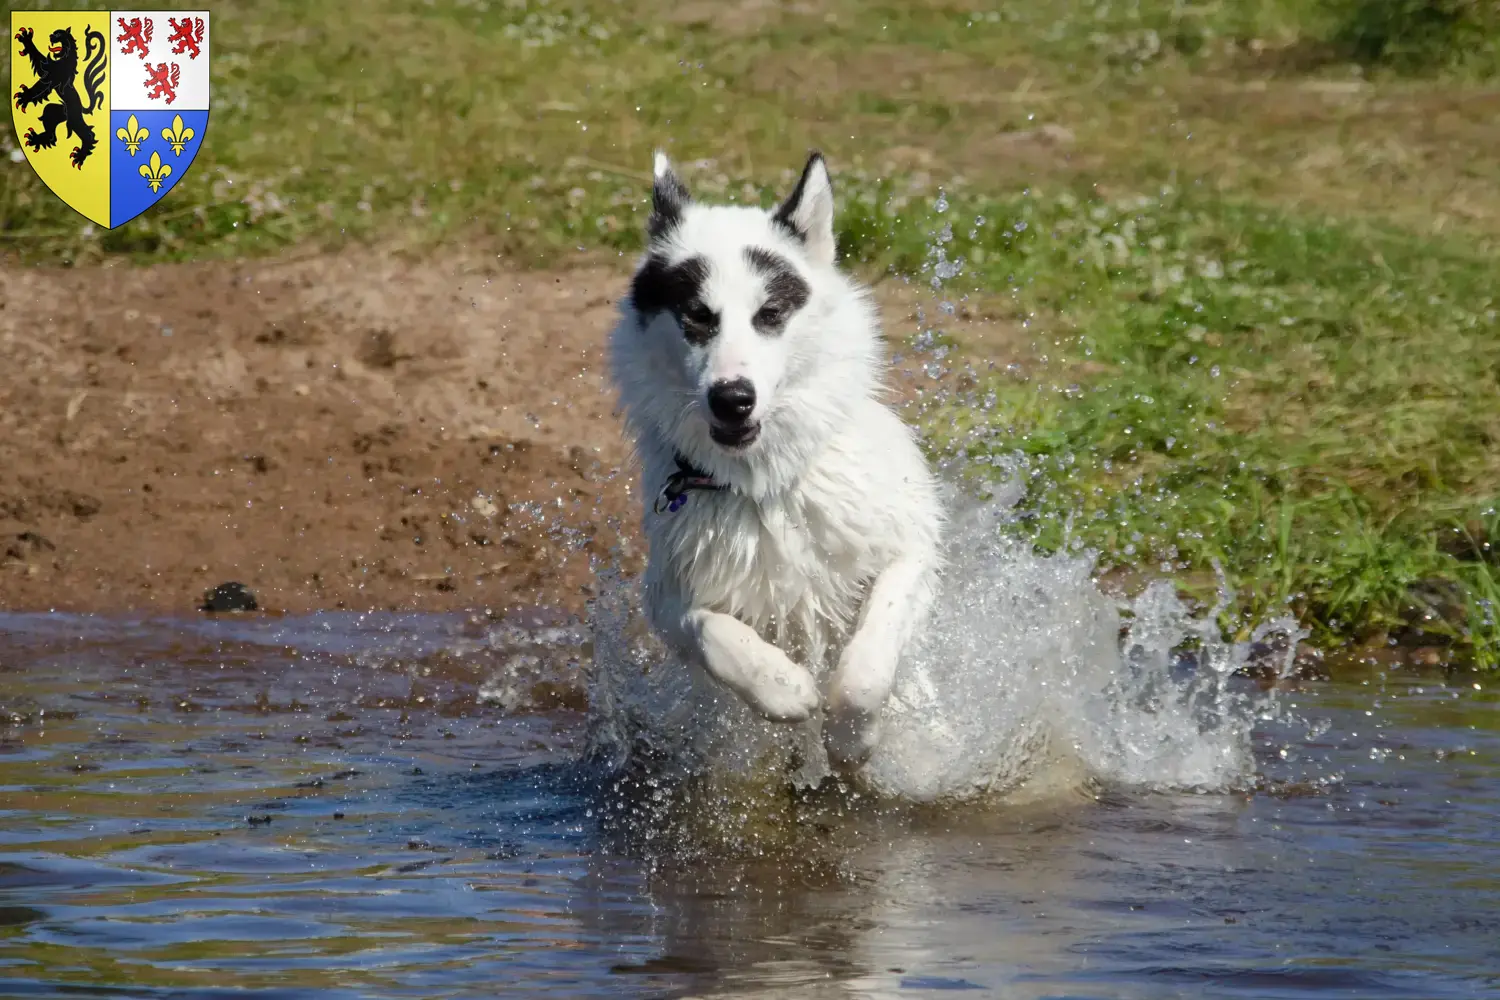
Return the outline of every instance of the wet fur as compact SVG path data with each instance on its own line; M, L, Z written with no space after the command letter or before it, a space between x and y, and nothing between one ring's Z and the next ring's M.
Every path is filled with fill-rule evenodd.
M648 246L611 339L612 372L641 463L640 493L650 550L644 597L654 627L683 657L736 692L758 713L775 721L818 720L832 763L856 767L873 749L900 655L925 618L937 579L942 522L935 482L910 429L879 399L887 364L876 311L868 293L835 266L832 186L821 156L813 155L792 195L776 210L695 203L665 157L657 154ZM752 382L759 436L747 448L724 447L712 438L707 389L725 378ZM652 505L680 455L729 490L693 493L680 511L657 514Z

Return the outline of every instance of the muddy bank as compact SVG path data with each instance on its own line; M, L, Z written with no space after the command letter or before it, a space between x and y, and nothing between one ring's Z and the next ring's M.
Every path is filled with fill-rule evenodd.
M527 273L462 260L436 265L367 253L273 261L68 270L0 269L0 604L11 609L184 610L199 604L205 590L228 579L244 582L268 610L580 606L591 580L588 560L620 544L615 518L628 509L621 469L628 454L604 390L600 351L623 280L613 269L577 269L566 275Z

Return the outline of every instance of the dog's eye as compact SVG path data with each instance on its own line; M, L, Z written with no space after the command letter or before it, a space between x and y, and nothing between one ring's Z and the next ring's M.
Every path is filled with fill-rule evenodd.
M693 343L705 343L714 337L717 331L719 317L713 311L700 303L696 303L682 311L678 316L685 338Z
M757 327L775 327L780 325L785 317L784 311L779 307L772 305L765 305L755 315L753 321Z

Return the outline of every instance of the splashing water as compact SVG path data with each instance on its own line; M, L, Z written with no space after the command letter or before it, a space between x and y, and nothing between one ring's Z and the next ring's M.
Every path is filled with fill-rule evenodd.
M920 801L949 800L1047 787L1060 791L1092 783L1157 789L1224 790L1252 782L1251 729L1281 714L1273 685L1264 690L1235 676L1267 642L1282 650L1276 673L1289 676L1301 631L1290 617L1262 624L1246 642L1225 642L1215 619L1228 601L1196 616L1166 581L1154 583L1129 603L1108 598L1095 584L1090 554L1041 555L1006 529L1024 492L1025 462L1010 460L1006 483L983 498L953 481L948 563L932 619L902 661L878 748L861 773L864 785L882 795ZM792 727L765 723L699 671L689 668L652 636L638 605L635 584L614 572L603 574L594 613L594 656L590 686L591 750L615 768L642 757L680 773L780 774L795 785L814 785L831 773L815 721ZM947 256L953 223L943 218L930 243L926 271L939 316L955 314L943 286L963 271L964 261ZM935 329L919 329L912 343L923 373L937 382L950 372ZM938 387L918 393L917 416L967 400ZM951 207L940 193L933 209L940 218ZM948 471L962 479L965 451Z
M1049 777L1151 788L1222 789L1244 785L1253 776L1249 733L1256 722L1277 712L1274 696L1233 678L1256 644L1278 633L1288 637L1282 671L1289 671L1298 633L1292 620L1267 623L1247 643L1225 643L1212 613L1196 618L1165 581L1154 584L1127 605L1107 598L1092 582L1093 561L1086 556L1041 556L1001 530L1010 506L997 500L972 506L956 520L950 545L954 555L933 620L905 663L888 711L886 735L866 770L870 783L887 794L926 800L1004 791Z
M1084 782L1166 789L1226 789L1246 786L1252 778L1251 728L1280 712L1273 694L1232 676L1250 661L1252 646L1284 636L1281 671L1288 673L1300 633L1292 620L1268 622L1243 644L1223 641L1213 613L1195 617L1167 583L1154 584L1128 604L1109 599L1092 583L1093 560L1075 555L1040 556L1002 530L1018 491L1009 496L968 503L952 524L950 561L932 620L900 667L880 746L862 772L866 785L884 795L922 801L960 799L1052 782L1073 788ZM697 671L688 668L652 637L635 602L634 582L612 575L595 607L591 746L618 768L635 753L650 756L683 774L706 767L742 773L778 766L795 785L813 784L830 774L814 722L792 727L764 723Z

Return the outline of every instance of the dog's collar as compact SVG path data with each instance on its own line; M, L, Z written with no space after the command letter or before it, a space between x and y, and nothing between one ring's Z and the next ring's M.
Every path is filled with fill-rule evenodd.
M655 514L674 513L687 503L688 493L693 490L724 491L730 488L728 484L716 482L710 474L699 469L679 453L674 456L677 471L668 476L654 503Z

